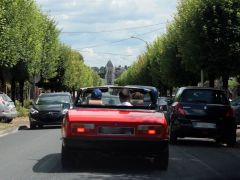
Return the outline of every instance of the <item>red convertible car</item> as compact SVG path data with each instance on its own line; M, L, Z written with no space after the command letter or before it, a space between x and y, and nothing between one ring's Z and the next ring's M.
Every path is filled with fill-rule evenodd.
M143 157L148 157L152 159L155 167L166 171L168 167L169 152L168 137L168 127L166 119L163 113L157 111L157 93L154 88L148 87L133 87L105 86L103 87L98 87L84 88L79 91L74 108L69 110L63 121L62 130L62 145L61 160L63 168L72 166L75 162L77 155L85 151L94 153L94 151L108 153L112 153L131 156L136 155Z

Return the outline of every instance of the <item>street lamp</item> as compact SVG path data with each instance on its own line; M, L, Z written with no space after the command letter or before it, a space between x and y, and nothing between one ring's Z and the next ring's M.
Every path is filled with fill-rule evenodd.
M146 41L140 38L135 36L131 36L131 38L137 39L142 41L147 45L145 46L149 47L149 43Z

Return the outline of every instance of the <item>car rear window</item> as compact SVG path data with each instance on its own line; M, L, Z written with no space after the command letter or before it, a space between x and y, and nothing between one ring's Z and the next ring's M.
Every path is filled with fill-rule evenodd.
M225 94L221 91L211 90L205 90L187 89L189 90L185 90L182 95L181 102L198 103L205 103L218 104L222 104L226 105L230 103L229 102L228 99L227 99Z
M36 104L39 105L55 104L70 103L70 96L64 95L51 95L47 96L39 96L37 100L36 99Z

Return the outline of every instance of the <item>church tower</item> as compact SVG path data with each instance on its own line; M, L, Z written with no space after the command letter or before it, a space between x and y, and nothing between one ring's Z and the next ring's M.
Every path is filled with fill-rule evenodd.
M105 77L107 86L108 85L113 85L115 76L115 69L111 61L109 60L107 64L106 65L106 72Z

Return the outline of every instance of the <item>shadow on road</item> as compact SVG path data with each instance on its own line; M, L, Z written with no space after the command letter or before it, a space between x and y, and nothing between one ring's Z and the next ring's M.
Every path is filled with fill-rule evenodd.
M19 126L18 130L31 130L35 131L36 130L40 130L55 129L59 129L62 127L60 126L52 125L48 126L44 126L39 128L31 129L27 126L25 125L21 125L23 126Z
M98 156L100 155L88 156L88 155L80 158L76 158L75 166L71 168L62 168L61 163L61 155L60 153L58 154L51 154L46 156L39 160L37 164L34 165L33 170L34 172L39 173L63 173L70 172L75 173L73 172L88 173L98 173L115 174L113 175L122 174L132 174L137 175L135 174L143 175L150 174L155 170L150 160L151 159L145 159L116 157L110 156Z

